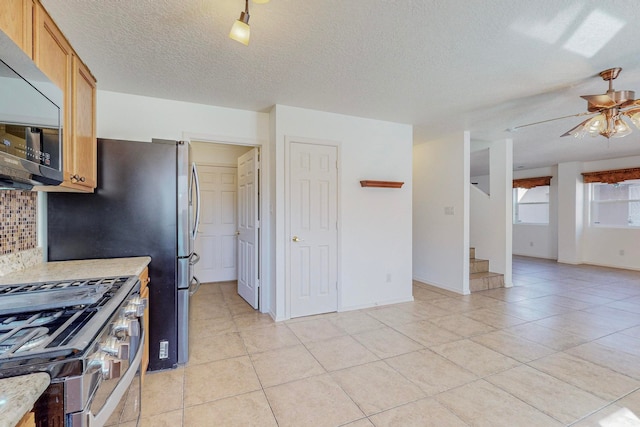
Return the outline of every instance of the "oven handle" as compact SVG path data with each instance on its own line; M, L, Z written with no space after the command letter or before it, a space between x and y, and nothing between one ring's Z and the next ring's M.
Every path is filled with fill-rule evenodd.
M133 379L139 370L144 349L144 343L146 339L146 331L143 331L141 337L139 346L135 356L126 373L121 378L102 408L95 417L89 410L88 417L88 427L103 427L106 423L124 396L129 386L133 381Z

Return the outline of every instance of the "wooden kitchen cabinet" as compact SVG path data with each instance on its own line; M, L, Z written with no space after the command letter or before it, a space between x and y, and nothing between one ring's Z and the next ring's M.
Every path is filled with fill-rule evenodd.
M34 427L36 426L35 421L35 416L34 412L31 411L24 415L24 416L18 423L15 427Z
M32 57L33 51L33 24L34 0L2 0L2 4L0 12L0 29L7 35L30 57Z
M59 190L91 192L95 189L97 182L96 154L97 150L95 120L96 114L96 81L89 70L82 62L41 4L37 3L35 8L33 60L36 64L63 92L63 183L58 187L42 188L52 191Z
M96 81L87 67L74 54L73 59L72 98L72 133L71 152L69 156L65 155L64 164L70 164L69 170L70 175L69 180L71 184L85 188L91 191L97 187L97 150L96 127ZM65 182L67 174L65 171Z
M61 32L39 2L35 9L34 50L33 60L42 72L56 85L63 91L63 117L64 151L67 152L67 141L70 142L71 118L71 92L72 62L73 52L71 47Z
M149 360L149 298L149 284L150 280L148 270L148 266L140 275L139 277L141 284L140 296L147 299L147 306L144 313L144 318L143 322L146 338L144 343L143 354L141 364L141 380L143 384L145 375L148 368Z

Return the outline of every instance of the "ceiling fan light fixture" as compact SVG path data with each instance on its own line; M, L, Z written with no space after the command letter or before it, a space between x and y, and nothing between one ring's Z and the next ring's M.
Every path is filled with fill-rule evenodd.
M609 83L607 93L594 95L584 95L580 96L587 101L587 112L574 115L579 116L591 113L595 115L560 136L563 137L571 135L580 139L587 134L593 137L600 135L606 138L621 138L632 133L631 127L622 119L625 115L640 130L640 99L635 99L635 91L625 90L616 91L613 87L613 81L619 74L622 68L611 68L600 73L600 77Z
M592 119L587 119L562 135L560 136L563 137L568 136L572 136L579 139L583 138L587 132L586 131L586 127L585 125Z
M626 115L637 128L640 129L640 108L633 108L635 109L627 110L622 114Z
M595 136L601 134L606 128L607 119L606 119L605 115L601 113L588 120L585 124L585 131L589 133L591 136Z
M241 12L239 19L235 21L230 31L229 36L230 38L243 44L248 47L250 36L250 31L249 20L250 16L249 13L248 0L245 0L245 11Z
M614 132L611 136L615 138L621 138L628 135L632 132L631 128L619 117L614 120Z
M586 128L583 126L579 128L579 129L572 133L572 137L573 136L577 139L583 139L586 134L587 136L588 132L587 133ZM592 136L594 135L588 134Z

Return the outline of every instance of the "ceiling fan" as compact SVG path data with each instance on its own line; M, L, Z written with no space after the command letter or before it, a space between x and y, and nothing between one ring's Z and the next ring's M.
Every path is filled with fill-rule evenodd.
M587 103L587 112L580 113L517 126L510 130L516 130L524 127L572 117L585 116L589 115L590 117L565 133L560 137L571 136L581 138L588 134L593 137L601 135L607 138L620 138L629 134L633 131L622 118L626 116L640 130L640 99L634 99L636 92L628 90L613 90L613 80L617 78L622 68L610 68L599 73L600 77L609 83L608 91L603 94L581 96Z

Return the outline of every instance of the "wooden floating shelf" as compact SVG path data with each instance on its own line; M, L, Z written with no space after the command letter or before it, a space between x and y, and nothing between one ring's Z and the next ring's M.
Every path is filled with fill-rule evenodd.
M401 188L405 182L385 181L363 180L361 182L360 180L361 187L368 187L389 188Z

